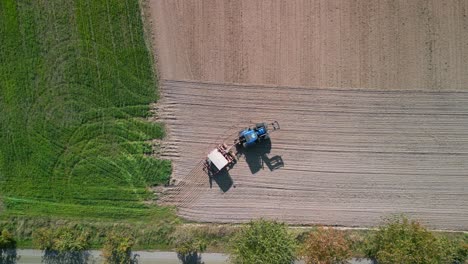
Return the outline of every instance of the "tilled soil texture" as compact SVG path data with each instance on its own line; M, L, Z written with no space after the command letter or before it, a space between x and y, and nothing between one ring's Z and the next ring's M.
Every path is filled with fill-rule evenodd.
M354 90L238 85L162 80L163 102L163 118L170 128L170 141L165 155L174 160L174 176L178 186L168 190L163 202L179 205L179 214L189 220L223 222L243 222L256 217L274 218L296 224L320 224L354 226L371 226L380 222L382 216L392 213L404 213L420 219L435 228L461 230L468 230L468 92L384 91ZM279 131L272 133L271 145L263 144L248 150L228 173L222 173L210 180L199 163L214 145L225 140L230 141L239 130L251 122L278 120L281 126Z
M218 82L320 87L388 89L464 90L468 83L468 0L438 0L418 1L396 0L345 0L262 0L150 0L158 50L159 70L164 79L213 81Z
M392 213L405 213L421 219L434 228L468 230L468 27L468 1L398 1L394 0L360 1L315 0L311 1L240 0L236 1L198 0L149 0L162 96L158 112L168 125L169 135L162 154L173 160L176 185L161 198L162 202L179 205L179 215L195 221L244 222L256 217L275 218L295 224L317 224L356 226L371 226L379 223L380 217ZM231 170L210 180L202 168L201 161L216 143L232 140L240 129L252 122L279 120L282 129L272 135L271 145L265 144L245 152Z

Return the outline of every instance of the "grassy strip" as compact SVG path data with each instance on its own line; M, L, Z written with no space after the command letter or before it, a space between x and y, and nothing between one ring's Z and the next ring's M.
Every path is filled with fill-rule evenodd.
M93 249L101 249L107 235L112 232L132 235L136 239L135 250L155 249L166 250L171 249L171 234L179 223L179 220L174 218L151 222L149 221L137 219L126 219L122 221L99 219L100 220L70 218L30 217L16 216L0 220L0 229L6 229L13 233L15 239L17 239L19 248L35 248L32 239L33 233L40 228L48 228L54 230L60 227L68 227L73 230L84 231L90 234L90 241Z
M142 201L154 198L146 187L167 182L170 176L171 166L170 161L156 160L145 155L153 152L147 140L164 137L164 129L162 125L147 122L144 118L149 114L149 104L157 99L156 86L151 57L145 44L138 0L113 0L101 1L79 0L71 1L59 0L37 1L0 0L0 190L3 197L4 217L17 215L32 216L48 216L126 219L172 218L172 211L143 205Z
M105 236L112 231L119 233L132 234L136 239L136 250L173 250L174 234L186 234L200 241L204 241L207 246L207 252L215 252L228 253L230 248L230 241L243 225L217 224L182 224L179 219L167 219L152 223L138 219L126 219L125 221L105 220L94 221L86 219L76 219L33 217L13 217L8 219L0 220L0 229L6 228L13 233L18 240L20 248L33 248L32 239L32 233L36 230L42 227L55 229L62 226L71 227L74 229L86 231L91 234L91 241L93 248L98 249L102 247ZM353 241L351 249L354 257L365 257L365 243L371 236L375 234L376 230L362 230L343 230L346 237ZM308 233L316 231L317 227L296 227L292 226L288 228L299 243L305 239ZM443 237L451 241L458 241L466 239L468 235L461 232L438 232L433 233L438 237Z

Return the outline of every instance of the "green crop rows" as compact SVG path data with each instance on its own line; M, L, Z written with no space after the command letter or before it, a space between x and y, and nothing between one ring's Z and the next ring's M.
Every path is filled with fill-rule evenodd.
M146 186L167 182L170 175L171 166L169 161L159 160L143 155L152 150L147 140L164 137L164 130L161 124L149 123L145 119L149 111L149 104L157 99L151 56L145 44L138 0L20 0L0 0L0 186L3 215L15 215L81 217L123 219L150 219L172 215L168 209L145 205L142 201L152 197Z

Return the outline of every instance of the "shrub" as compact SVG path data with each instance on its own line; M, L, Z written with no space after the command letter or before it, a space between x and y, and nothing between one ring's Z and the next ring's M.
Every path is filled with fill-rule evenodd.
M288 231L287 227L284 223L280 223L273 221L269 221L260 219L262 220L251 221L246 227L242 228L238 234L233 238L232 245L231 259L233 263L246 264L258 264L262 263L275 264L293 263L294 259L296 245L294 239Z
M201 253L206 250L207 244L201 236L197 236L193 230L189 228L178 228L173 235L173 239L175 247L176 252L180 261L184 264L195 264L202 263L201 258Z
M384 225L380 226L377 232L370 239L367 245L366 254L368 257L381 264L392 263L412 263L416 264L421 263L450 263L454 262L451 245L437 238L417 221L411 220L403 216L398 217L390 218L386 220Z
M468 234L465 234L463 238L455 239L448 239L447 236L442 236L438 238L439 240L441 250L445 253L444 259L446 259L447 263L456 264L464 264L468 263Z
M55 229L41 228L33 233L33 243L45 252L42 258L42 263L87 263L90 257L88 250L90 249L89 237L89 233L65 227Z
M310 264L324 264L347 263L347 261L351 256L350 242L347 239L342 231L331 229L327 229L320 227L315 231L311 232L306 238L299 252L300 256L304 259L305 263Z
M16 241L10 233L5 229L1 231L0 242L0 263L11 264L15 263L18 258L16 250Z
M138 263L138 255L134 255L132 252L132 248L135 244L135 240L132 235L122 234L118 234L112 231L107 237L104 245L102 251L102 255L104 259L104 263L109 264L127 264Z

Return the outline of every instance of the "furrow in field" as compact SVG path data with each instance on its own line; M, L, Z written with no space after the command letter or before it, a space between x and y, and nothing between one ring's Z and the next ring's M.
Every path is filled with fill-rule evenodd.
M170 143L177 147L178 157L174 161L174 178L178 182L162 200L166 203L178 205L180 215L191 220L225 222L243 222L255 217L273 218L297 224L317 223L352 226L369 226L377 224L381 216L391 213L402 212L421 219L436 228L465 229L468 218L467 170L468 166L468 93L456 92L336 90L330 89L238 85L164 80L162 84L165 98L171 102L171 118L166 120L170 133ZM278 120L282 129L273 133L271 143L247 151L232 169L211 179L204 173L200 162L216 143L233 140L238 130L252 123ZM271 162L283 162L283 167L269 169Z

